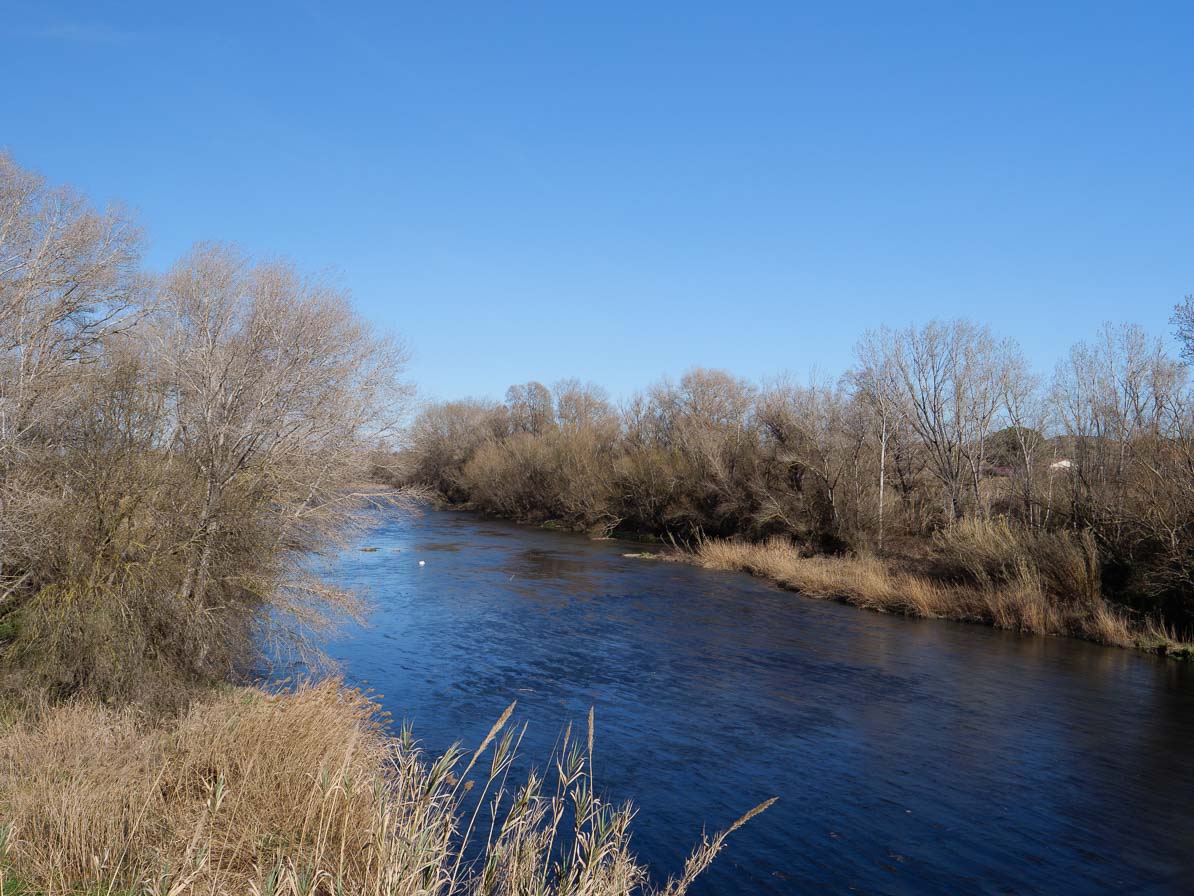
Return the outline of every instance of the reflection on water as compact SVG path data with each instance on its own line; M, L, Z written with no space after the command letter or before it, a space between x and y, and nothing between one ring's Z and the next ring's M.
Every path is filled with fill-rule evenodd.
M1194 876L1194 761L1194 671L1187 665L1060 639L1031 638L953 623L904 620L789 595L745 576L623 558L624 546L432 511L412 518L394 517L366 538L378 553L345 552L336 570L341 582L368 590L377 604L370 626L350 632L330 649L345 662L348 676L384 692L388 710L411 721L428 750L441 751L459 738L474 746L512 699L529 725L522 756L542 765L563 726L597 708L597 781L614 800L633 798L640 809L634 843L660 874L676 871L704 825L719 828L762 799L776 794L782 801L735 837L695 892L704 894L837 892L892 893L1181 892Z

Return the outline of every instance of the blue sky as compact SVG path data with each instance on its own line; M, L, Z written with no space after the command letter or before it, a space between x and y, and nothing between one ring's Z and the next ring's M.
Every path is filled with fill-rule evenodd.
M0 142L23 164L135 209L152 238L148 264L162 269L197 239L231 239L262 255L287 255L309 269L335 269L367 317L406 336L415 354L411 372L426 396L501 395L509 382L577 376L601 382L617 396L693 365L718 366L749 377L845 369L855 340L868 327L965 314L1017 339L1042 371L1105 320L1131 320L1163 333L1172 305L1194 289L1194 9L1190 3L485 3L9 3L0 1Z

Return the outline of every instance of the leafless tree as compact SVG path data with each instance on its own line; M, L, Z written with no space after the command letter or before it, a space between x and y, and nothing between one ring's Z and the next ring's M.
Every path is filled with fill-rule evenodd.
M895 350L891 343L893 337L891 331L869 331L855 347L855 366L847 375L857 398L870 408L879 447L878 470L877 545L882 552L885 531L886 481L889 445L902 429L908 414L907 404L902 400L901 384L894 366Z
M1003 393L1003 379L1010 347L995 340L988 329L960 320L933 323L894 333L881 331L873 342L882 352L883 364L891 367L902 390L902 400L909 408L908 423L921 441L930 460L930 467L942 486L948 520L956 519L962 515L965 486L969 484L976 510L983 510L981 487L987 439L994 424Z
M760 395L758 413L760 421L776 449L775 458L783 465L800 468L817 483L823 502L822 518L816 527L822 535L837 538L845 525L845 502L841 487L843 482L857 477L866 431L843 385L819 383L814 377L807 386L796 386L782 378Z
M8 154L0 153L0 596L16 585L12 577L21 573L5 568L6 547L23 524L22 508L37 497L28 494L31 482L14 483L14 475L23 455L40 448L52 451L53 436L44 424L69 380L69 372L91 356L105 336L129 325L143 294L143 279L137 272L142 237L127 215L117 207L97 212L75 190L49 187L42 177L18 167Z
M1029 368L1022 355L1017 353L1008 359L1003 380L1003 407L1008 424L1008 430L1014 438L1019 460L1017 473L1024 513L1029 522L1038 525L1043 524L1040 503L1035 492L1039 456L1046 446L1044 433L1052 431L1050 406L1041 389L1040 379ZM1046 501L1045 514L1049 510Z
M374 336L338 290L299 274L285 263L252 264L231 246L201 245L172 269L163 282L153 340L160 370L169 387L174 424L169 450L171 460L193 470L201 492L180 593L184 602L208 589L213 559L226 532L250 522L237 517L248 509L259 516L251 524L271 530L275 553L297 545L310 546L343 521L343 508L362 497L349 487L366 442L389 434L398 424L407 393L396 379L405 364L402 346Z
M576 431L590 427L610 425L614 420L615 415L607 393L603 388L595 384L582 382L577 379L564 379L554 384L552 388L556 416L560 426L567 430Z
M1182 346L1182 356L1187 361L1194 361L1194 295L1187 295L1182 302L1175 306L1171 321L1175 328L1176 334Z
M511 425L515 431L528 432L535 435L542 435L552 424L555 417L552 393L538 381L532 381L521 385L510 386L506 394L506 402L510 415Z
M432 403L420 409L408 429L401 480L432 487L450 499L465 500L467 494L461 481L461 472L481 447L488 442L506 439L511 432L508 408L496 402L472 399Z
M1179 403L1185 387L1185 375L1181 365L1167 357L1161 340L1148 337L1140 327L1105 325L1094 341L1075 344L1067 359L1058 365L1051 394L1061 423L1073 449L1072 511L1078 519L1090 522L1101 517L1116 531L1116 539L1123 535L1131 483L1130 469L1136 452L1150 439L1156 440L1166 435L1170 409Z

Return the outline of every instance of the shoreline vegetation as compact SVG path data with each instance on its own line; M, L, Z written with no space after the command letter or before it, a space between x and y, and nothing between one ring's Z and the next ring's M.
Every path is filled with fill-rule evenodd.
M1070 592L1079 598L1062 602L1052 599L1040 571L1027 564L1017 564L1006 580L979 585L944 584L926 575L897 569L875 556L833 557L806 556L785 542L757 544L721 540L702 543L694 554L681 556L706 568L745 572L807 597L835 600L865 609L923 619L938 619L981 624L1028 634L1075 637L1108 646L1133 648L1185 660L1194 659L1194 647L1157 625L1134 626L1125 615L1095 592Z
M160 277L141 270L141 232L121 208L96 209L73 189L53 186L0 151L0 541L0 896L176 896L198 892L219 896L454 896L535 892L549 896L682 895L720 849L725 835L703 839L678 876L656 891L628 848L632 808L607 804L591 787L593 733L566 741L548 779L534 775L519 785L507 776L521 737L508 710L475 753L425 757L406 732L394 735L375 700L329 679L280 692L240 687L264 651L285 648L317 661L319 637L361 610L359 597L321 578L319 561L368 525L372 509L404 499L369 474L396 438L409 401L404 347L357 316L345 290L282 261L257 261L230 244L200 243ZM473 811L464 796L474 786L493 815Z
M906 615L973 621L1036 634L1066 635L1188 658L1194 635L1194 387L1187 362L1194 357L1194 297L1187 297L1172 317L1183 357L1172 357L1162 340L1136 326L1105 324L1091 340L1076 343L1049 377L1032 372L1017 344L967 320L866 332L855 347L855 363L837 380L816 376L803 384L783 375L757 384L718 370L694 368L677 380L664 379L616 404L599 385L568 378L548 387L533 381L509 387L504 401L466 399L426 404L411 424L403 449L376 460L375 477L393 485L431 490L445 503L516 521L607 536L657 539L698 553L706 565L752 571L795 590Z
M545 777L533 772L521 786L508 779L521 737L510 706L471 755L457 747L438 757L425 756L409 731L388 735L385 716L371 696L329 680L275 692L228 687L194 702L182 716L148 728L136 713L85 702L64 703L12 724L0 734L4 822L0 827L0 890L7 896L80 893L120 896L163 896L196 892L269 896L439 896L528 893L595 896L682 896L736 830L775 801L759 805L717 835L702 837L683 869L657 889L630 849L631 806L607 804L593 789L594 718L590 712L587 732L568 729Z
M1072 637L1111 647L1135 649L1180 660L1194 660L1194 644L1152 619L1136 620L1101 596L1093 548L1085 543L1076 550L1064 541L1045 556L1055 564L1045 569L1035 564L1043 558L1024 554L1016 532L1005 525L971 523L938 544L949 545L954 565L952 577L943 577L944 559L883 558L872 554L817 555L782 537L763 542L702 538L691 544L672 543L660 548L645 542L642 550L623 552L623 558L684 563L714 570L746 573L807 598L829 600L872 611L921 619L936 619L984 625L1031 635ZM559 524L539 524L540 529L562 530ZM454 506L422 495L442 507ZM475 513L476 508L455 506Z

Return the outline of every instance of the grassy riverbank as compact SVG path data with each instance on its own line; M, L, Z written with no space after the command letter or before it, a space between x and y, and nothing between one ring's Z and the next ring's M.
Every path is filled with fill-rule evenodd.
M870 610L917 618L953 620L1030 634L1079 638L1108 646L1137 649L1185 660L1194 660L1194 645L1151 615L1137 612L1105 598L1097 548L1089 534L1028 532L1001 521L964 521L933 539L905 541L904 550L881 556L870 553L817 554L783 536L760 542L729 538L699 538L685 545L675 542L663 550L646 547L622 554L628 558L692 563L710 569L745 572L807 597L833 600ZM454 507L440 497L421 496L440 507ZM453 509L482 514L477 508L457 505ZM539 528L568 529L563 525L538 523ZM627 543L641 544L631 536Z
M649 547L624 553L628 558L692 563L709 569L746 572L808 597L833 600L870 610L917 618L953 620L1030 634L1079 638L1108 646L1137 649L1185 660L1194 660L1194 645L1152 615L1135 612L1104 597L1098 552L1089 535L1026 532L999 520L960 522L954 529L935 538L905 543L906 551L882 556L869 553L817 554L783 536L759 542L730 538L700 538L684 546L674 542L662 551ZM453 505L438 496L420 496L439 507L485 514L476 507ZM557 523L536 523L537 527L555 530L571 528Z
M1138 619L1103 598L1093 550L1078 539L1054 538L1050 544L1024 545L1022 535L1005 526L969 523L939 541L933 557L913 563L868 555L808 556L784 538L757 543L728 540L706 540L684 558L708 568L748 572L810 597L838 600L862 608L915 617L965 621L1039 635L1072 636L1111 646L1140 648L1185 659L1194 658L1194 649L1148 618Z
M654 891L630 848L631 807L609 805L593 794L589 772L593 748L593 728L566 736L548 778L533 776L518 788L505 780L520 739L507 711L473 755L455 749L440 757L424 756L409 735L389 736L377 705L360 692L327 682L275 695L248 688L224 690L197 703L180 719L148 725L135 713L84 703L60 705L13 723L0 733L0 804L4 819L0 853L4 894L271 894L277 896L530 893L577 894L683 893L721 848L725 834L703 840L678 878ZM478 815L466 810L465 794L475 787L482 790ZM477 862L463 859L481 841ZM731 826L729 833L762 808Z

